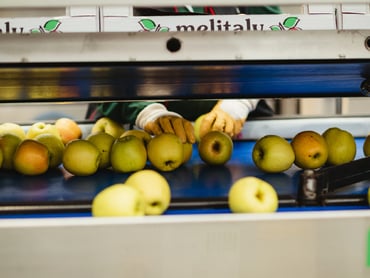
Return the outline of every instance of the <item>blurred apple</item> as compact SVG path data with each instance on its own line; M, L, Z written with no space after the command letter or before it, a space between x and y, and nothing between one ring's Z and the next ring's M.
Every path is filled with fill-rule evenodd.
M135 129L131 129L129 130L124 131L120 137L123 137L129 135L133 135L137 137L143 141L146 147L147 145L151 139L152 138L150 134L147 132L143 130Z
M295 155L292 147L288 141L282 137L275 135L266 135L261 138L257 140L252 151L252 157L253 161L258 168L263 171L269 173L277 173L285 171L289 169L293 164L295 159Z
M49 133L54 135L60 138L59 132L55 125L53 124L48 124L44 122L36 122L30 126L26 134L26 138L31 139L35 138L37 135L42 134Z
M366 138L363 145L363 152L365 156L370 156L370 133Z
M328 148L328 153L327 164L332 165L338 165L352 161L356 155L356 143L354 138L352 134L345 130L335 127L331 127L326 130L322 135L326 141Z
M65 146L64 145L61 139L52 134L48 133L44 133L46 134L40 134L38 135L33 139L43 144L48 148L50 159L49 164L49 168L55 168L61 165Z
M203 114L199 116L194 122L194 134L197 142L201 141L200 140L200 129L201 123L203 119L206 114Z
M115 138L111 135L107 133L103 132L96 132L98 133L89 134L85 139L91 142L100 150L101 156L101 160L99 164L99 169L103 169L107 168L111 166L110 158L112 146L115 140Z
M65 147L62 162L65 169L70 173L74 175L81 176L87 176L96 173L99 167L100 160L101 154L98 148L91 142L87 140L83 139L76 139L69 142Z
M137 137L133 135L128 135L123 137L117 138L114 142L112 146L110 158L111 165L113 170L117 172L125 173L137 171L142 169L145 167L147 160L147 152L143 141Z
M181 163L185 164L186 163L191 159L193 151L193 144L191 143L185 142L187 143L183 143L183 162Z
M233 149L233 143L231 138L227 134L220 131L210 131L203 136L200 140L198 146L198 150L200 157L203 161L209 165L222 165L229 161L232 155Z
M257 177L248 176L239 179L232 185L228 194L228 200L229 206L232 212L237 213L270 213L275 212L278 208L278 196L276 191L272 185Z
M9 170L14 169L13 164L13 158L15 153L18 146L22 141L20 137L16 135L11 133L7 133L0 136L0 148L2 152L3 156L3 161L2 168Z
M145 215L161 215L166 211L169 206L171 199L171 190L166 178L157 172L149 169L145 169L136 172L132 174L126 179L125 184L133 187L138 189L143 194L145 202Z
M92 215L95 217L132 216L143 216L145 211L145 203L144 198L142 194L138 189L119 183L109 186L101 191L93 198L92 205Z
M14 169L18 172L25 175L39 175L45 173L49 168L49 152L47 147L43 144L35 140L31 139L24 139L18 146L14 154L13 161Z
M108 117L102 117L96 121L92 127L91 132L91 133L104 132L105 132L111 135L115 138L117 138L121 136L124 131L125 131L123 126L119 123L113 120Z
M0 125L0 136L4 134L11 133L16 135L23 140L26 137L26 133L23 127L18 124L9 122L7 122Z
M316 169L322 167L326 163L328 156L328 147L326 141L323 136L316 132L309 130L305 130L307 131L302 131L295 135L291 142L292 147L295 154L295 165L303 169Z
M0 149L0 168L2 168L4 157L3 156L3 152L1 148Z
M62 140L63 144L67 144L70 141L76 139L80 139L82 136L82 131L80 127L77 122L70 118L62 117L63 118L58 118L55 122L55 126L59 133Z
M159 170L164 171L170 171L174 170L180 166L183 162L184 158L184 149L183 144L177 135L169 133L163 133L156 136L151 139L147 146L148 158L152 165Z

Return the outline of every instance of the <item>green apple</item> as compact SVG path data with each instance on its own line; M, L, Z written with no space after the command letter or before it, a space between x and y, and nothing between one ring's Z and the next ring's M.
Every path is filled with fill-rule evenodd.
M183 162L181 163L185 164L186 163L191 159L193 151L193 144L188 142L184 142L186 143L183 143Z
M367 136L363 144L363 152L365 156L370 156L370 134L368 135Z
M115 138L111 135L107 133L103 132L96 132L98 133L89 134L85 139L91 142L100 150L101 154L101 160L99 164L99 168L101 169L105 169L111 166L110 158L112 146L115 140Z
M331 127L324 131L322 135L326 141L328 148L328 153L327 164L332 165L338 165L352 161L356 155L356 143L354 138L352 134L346 130L341 129L336 127Z
M306 130L298 133L294 136L291 142L295 156L294 164L299 167L303 169L316 169L324 166L327 160L328 156L328 147L326 141L323 136L315 131L310 130Z
M201 141L200 140L200 130L201 124L203 119L206 114L203 114L199 116L194 122L194 134L197 142Z
M169 184L164 176L157 172L149 169L145 169L136 172L130 175L125 182L126 185L131 186L140 190L144 197L145 203L145 215L161 215L166 211L169 206L171 199L171 190Z
M143 141L146 147L147 145L151 139L152 138L150 134L147 132L143 130L135 129L131 129L129 130L124 131L120 137L123 137L129 135L133 135L137 137Z
M87 176L96 173L99 167L101 156L100 150L91 142L85 139L76 139L71 141L66 144L63 156L62 162L65 170L74 175L79 176Z
M272 185L261 179L256 177L248 176L239 179L232 185L229 191L228 196L228 201L229 207L233 213L270 213L275 212L278 208L278 196L276 191Z
M3 159L2 168L9 170L14 169L13 164L13 158L16 150L18 146L23 140L18 136L12 133L8 133L0 136L0 148L2 152L3 156Z
M11 133L12 133L16 135L22 139L22 140L26 138L26 133L23 127L18 124L9 122L7 122L0 125L0 137L2 134Z
M295 159L295 155L292 147L288 141L282 137L277 135L266 135L261 138L257 140L252 151L252 157L253 161L258 168L263 171L269 173L277 173L285 171L289 169L293 164Z
M183 144L178 136L174 134L168 133L163 133L156 136L151 139L147 146L148 158L152 165L159 170L164 171L171 171L176 169L183 163L184 157L184 149Z
M25 175L32 175L30 176L39 175L45 173L49 168L49 152L47 147L43 144L35 140L31 139L24 139L18 146L14 154L13 161L14 169L18 172Z
M42 134L49 133L55 135L55 136L60 138L60 135L58 130L54 124L50 124L43 122L37 122L33 124L32 124L27 131L26 136L26 138L31 139L35 138L37 135Z
M46 134L40 134L38 135L33 139L45 145L48 149L50 157L49 166L49 168L55 168L62 164L62 160L65 146L63 142L59 136L59 138L54 135L49 133L44 133Z
M97 120L92 127L91 132L89 133L105 132L111 135L115 138L117 138L121 136L124 131L125 131L123 126L119 123L108 117L102 117Z
M134 216L143 216L145 211L145 203L144 198L141 192L137 189L133 187L128 186L124 184L118 183L109 186L101 191L93 198L92 205L92 215L95 217Z
M137 171L142 169L145 167L147 160L147 152L143 141L137 137L133 135L128 135L123 137L117 138L114 142L112 146L110 158L111 165L113 170L117 172L125 173Z
M200 157L203 161L209 165L223 165L230 160L233 150L233 142L231 138L227 134L220 131L210 131L203 136L200 141L198 145L198 150Z

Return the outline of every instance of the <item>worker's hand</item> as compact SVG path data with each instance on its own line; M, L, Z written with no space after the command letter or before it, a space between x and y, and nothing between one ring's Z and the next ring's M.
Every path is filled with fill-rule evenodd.
M158 135L162 133L169 133L176 134L184 144L185 142L194 143L195 141L195 137L194 130L193 126L191 122L183 118L175 116L162 116L157 119L153 122L149 122L144 128L144 130L154 135Z
M200 125L199 134L200 138L210 131L216 130L221 131L229 135L230 137L235 138L241 133L244 124L250 111L254 110L257 104L257 100L220 100L210 112L205 115Z
M169 133L176 134L184 144L185 142L194 143L196 142L193 126L191 122L183 118L179 114L169 111L161 104L156 103L150 105L141 111L138 116L136 120L136 125L142 128L147 132L153 135L158 135L164 133Z

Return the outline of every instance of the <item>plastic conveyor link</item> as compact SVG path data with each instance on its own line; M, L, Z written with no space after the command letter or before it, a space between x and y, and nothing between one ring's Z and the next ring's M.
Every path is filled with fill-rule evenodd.
M304 170L301 175L300 186L298 192L298 203L301 205L324 205L337 203L343 205L362 204L366 202L366 196L353 195L355 196L347 195L339 195L335 197L329 195L329 194L358 182L370 180L370 157L366 157L339 165L326 167L316 170Z

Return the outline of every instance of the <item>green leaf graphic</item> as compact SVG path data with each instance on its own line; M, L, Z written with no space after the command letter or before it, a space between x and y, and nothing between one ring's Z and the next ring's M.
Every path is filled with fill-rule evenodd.
M153 20L149 19L141 19L139 22L139 23L142 27L143 29L148 31L155 30L156 26L155 22Z
M283 25L286 28L291 28L295 27L298 23L300 21L298 17L289 17L284 20Z
M58 27L60 25L60 21L58 20L52 19L54 20L50 20L45 23L43 28L47 31L52 32L50 31L55 31Z
M282 29L278 26L280 25L274 25L270 26L270 29L273 31L279 31Z
M159 30L159 32L169 32L170 28L169 30L169 27L161 27Z

